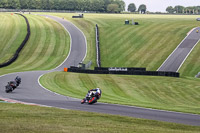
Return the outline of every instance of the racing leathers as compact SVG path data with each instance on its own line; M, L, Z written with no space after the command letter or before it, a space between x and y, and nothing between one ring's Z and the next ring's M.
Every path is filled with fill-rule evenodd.
M85 101L83 102L88 102L87 97L89 97L91 95L96 97L98 101L98 99L100 99L102 91L100 90L102 89L97 88L95 89L93 89L89 90L86 96L83 100Z

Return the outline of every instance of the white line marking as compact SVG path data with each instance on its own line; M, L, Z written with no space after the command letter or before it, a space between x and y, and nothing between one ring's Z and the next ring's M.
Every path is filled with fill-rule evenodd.
M185 58L181 64L176 72L180 71L179 70L182 66L190 54L199 42L200 40L200 38L190 51Z
M82 32L84 31L82 31L75 25L71 22L70 23L76 27L83 35L85 40L86 48L86 52L84 57L82 61L84 61L86 57L87 53L87 40L85 34Z
M166 62L171 56L178 48L182 43L182 42L186 40L186 38L195 30L191 31L191 33L186 36L176 48L167 58L157 70L158 72L159 70ZM196 28L192 28L194 29L198 28L197 26Z
M134 106L122 105L118 104L114 104L114 105L128 107L137 108L147 110L155 110L157 111L168 112L182 114L187 114L197 116L198 116L200 115L187 113L177 112L171 111L161 110L149 108L146 108ZM9 99L12 101L19 103L31 105L36 105L46 107L50 107L62 109L68 110L67 108L63 108L51 106L44 105L32 103L28 103L15 100ZM64 96L64 95L59 94L55 92L49 90L44 87L40 84L39 79L45 74L46 74L48 73L44 73L44 74L40 75L37 82L38 82L39 85L44 89L48 91L57 95ZM24 72L17 72L15 73L11 73L3 75L0 76L0 77L7 76L13 74L22 73ZM51 70L54 70L63 64L67 59L69 55L68 53L68 55L64 62L60 65L54 69ZM86 40L86 38L82 31L77 27L77 29L79 29L81 31L85 38L85 42ZM87 42L86 44L86 52L87 54ZM100 103L103 104L111 104L109 103ZM0 99L2 99L2 100L6 98L2 98L0 96ZM71 38L71 34L67 31L69 30L66 31L70 34L70 38ZM72 98L74 99L81 100L77 98L76 98ZM70 52L71 50L71 43L70 45ZM26 71L29 72L35 72L33 71ZM50 70L46 70L50 72L52 71ZM84 60L86 56L86 55L85 53L85 55ZM73 23L72 24L76 27ZM182 40L181 44L183 42ZM62 23L61 25L63 26ZM65 26L64 28L66 29ZM66 95L65 97L67 97ZM69 98L71 98L70 96ZM8 98L7 100L9 100Z
M39 80L40 80L40 78L46 74L48 73L46 73L41 75L40 75L37 82L38 82L38 83L41 87L49 92L53 93L54 94L68 98L70 98L71 100L75 99L73 100L80 100L80 99L66 96L52 91L46 88L41 84Z
M51 70L55 70L64 64L69 57L71 53L72 44L72 40L71 33L69 33L69 32L66 28L65 26L64 28L64 25L53 19L51 19L59 23L68 33L70 37L70 50L67 57L60 65L53 69Z
M150 108L141 107L128 105L114 104L111 105L113 105L126 107L135 108L147 110L157 111L164 112L174 113L181 114L185 114L197 116L200 116L199 114L186 113L182 112L178 112L165 110L162 110ZM102 104L106 104L110 105L111 103L105 103L97 102Z

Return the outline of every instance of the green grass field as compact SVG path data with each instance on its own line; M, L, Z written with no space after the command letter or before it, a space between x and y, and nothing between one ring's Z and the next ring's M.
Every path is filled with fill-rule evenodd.
M24 39L27 33L26 28L27 30L26 23L23 17L20 16L15 14L11 15L10 13L0 13L0 19L1 17L0 26L0 60L0 64L5 62L7 61L13 56L17 49L20 45Z
M102 98L98 101L101 102L119 104L128 105L132 105L150 108L154 108L159 109L193 113L200 114L200 85L199 80L195 80L190 78L181 79L183 78L156 77L146 76L137 76L115 75L104 75L82 74L73 73L57 72L53 72L55 73L50 73L42 77L40 80L44 87L49 89L60 94L78 98L82 99L86 94L88 90L93 88L100 87L102 90Z
M70 39L68 34L62 26L56 22L51 20L51 19L34 15L26 15L29 21L31 30L31 35L29 40L26 45L21 52L19 57L16 62L15 62L11 65L7 67L3 68L0 69L0 75L7 73L20 71L41 70L47 70L52 69L56 67L62 63L64 61L68 54L70 46Z
M65 110L52 108L34 106L30 106L17 104L10 104L0 103L0 120L1 118L0 124L1 132L6 133L25 133L30 132L39 133L43 132L47 133L58 133L62 132L69 133L80 133L78 132L84 133L93 132L102 133L131 132L142 133L140 132L159 133L172 133L170 132L177 133L196 133L200 131L200 127L194 126L190 126L165 122L161 122L150 120L139 119L114 115L110 115L95 113L88 113L80 111Z
M98 24L100 28L100 46L101 52L102 66L107 67L145 67L149 70L153 71L158 69L165 60L184 38L191 29L200 25L200 23L195 19L199 16L194 15L190 16L182 15L155 15L121 14L84 14L84 19L72 19L71 17L78 14L67 14L63 13L59 14L54 13L53 15L66 18L76 24L85 34L87 38L88 42L88 54L85 62L92 60L94 64L96 56L94 51L95 49L95 25ZM198 52L200 50L200 46L198 44L189 57L183 65L179 72L180 72L181 76L187 76L194 77L200 70L199 66L200 62ZM133 19L141 24L137 26L129 25L124 25L124 22L126 19L131 20Z
M75 14L52 14L58 16L63 17L75 23L86 33L85 23L89 23L88 25L93 26L97 23L100 27L100 35L102 62L103 66L134 67L147 67L148 70L156 70L168 56L184 38L191 29L198 26L199 22L194 19L198 16L164 15L135 15L113 14L85 14L85 19L72 19L71 16ZM42 84L49 89L62 94L79 98L83 98L88 89L98 87L102 88L104 95L101 100L101 102L106 102L120 104L124 104L175 111L187 112L200 114L200 104L199 99L200 89L199 79L192 78L200 69L198 64L199 60L198 52L200 45L197 45L191 55L186 61L181 70L181 78L159 77L137 76L102 75L75 74L69 73L54 73L44 76L41 80ZM132 17L141 24L137 26L129 25L124 25L124 19L131 19ZM191 64L189 63L195 60L195 63ZM88 38L90 34L86 34Z
M62 13L60 14L52 14L67 19L77 25L86 35L88 44L88 54L85 62L92 60L95 64L95 40L94 27L96 23L100 25L101 46L103 66L120 66L145 67L149 70L156 70L179 43L185 37L187 32L194 27L199 26L195 19L198 16L187 16L137 15L107 14L85 14L85 19L72 19L71 16L76 14L70 14ZM134 76L110 75L94 75L65 73L61 72L48 74L41 78L42 84L49 89L65 95L80 98L84 97L88 89L99 87L104 91L99 102L108 102L112 103L134 105L138 106L185 112L200 114L200 96L200 84L198 79L191 78L199 71L198 58L198 52L199 46L198 44L180 71L182 76L181 78ZM21 105L15 105L1 103L0 112L0 117L1 121L0 126L3 132L26 132L30 131L37 132L83 132L94 131L94 127L101 125L101 132L194 132L199 132L199 127L195 127L182 125L165 123L156 121L144 120L119 116L105 115L93 113L88 113L77 111L70 111L62 110ZM54 68L60 64L66 57L69 50L69 37L66 31L57 23L47 18L33 15L26 15L31 25L31 37L26 46L23 50L18 60L11 65L5 68L0 68L0 75L13 72L36 70L46 70ZM124 20L133 18L141 24L138 26L131 26L124 25ZM97 124L93 127L88 126L92 124ZM50 86L54 87L53 90ZM3 34L1 30L0 34Z

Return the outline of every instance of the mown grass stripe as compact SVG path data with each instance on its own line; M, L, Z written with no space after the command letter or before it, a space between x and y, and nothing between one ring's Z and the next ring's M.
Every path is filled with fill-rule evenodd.
M31 29L31 34L30 39L25 47L20 54L20 55L16 62L13 63L13 65L9 66L4 69L2 69L1 73L5 73L8 71L19 71L38 70L43 70L52 69L56 67L61 63L62 63L67 56L69 51L70 43L69 35L67 33L63 27L59 24L50 19L44 18L40 16L30 15L26 15L30 23Z
M121 48L120 43L117 45L116 43L114 44L113 45L113 49L111 45L111 47L110 49L109 47L110 51L115 51L113 52L109 52L113 54L109 55L109 57L113 59L114 58L116 58L119 54L119 52L118 52L120 48ZM140 35L141 37L143 33L144 35L145 31L143 29L141 33L140 31L141 34L137 35L139 34L134 34L134 37L132 38L138 37L139 39ZM151 26L145 30L147 30L147 31L151 29L153 26L154 28L153 24L151 28ZM123 56L123 53L127 53L125 52L120 51L120 54L121 52ZM103 62L108 62L108 61L105 60L105 61L104 60L104 59L103 57ZM119 61L114 63L117 64L119 62L121 61ZM125 41L123 44L124 45L126 45ZM133 43L131 46L135 46ZM129 37L128 35L127 39L128 41L128 37ZM118 36L116 39L116 41L118 37L119 38ZM141 40L143 39L141 38L140 38ZM106 48L105 45L104 47ZM131 50L130 48L128 49ZM130 44L128 45L130 46ZM101 47L103 47L102 45ZM117 49L118 51L116 51ZM134 51L133 52L134 54Z
M87 90L98 87L102 88L102 97L100 101L109 103L113 103L131 105L161 109L180 111L183 112L200 113L199 98L198 96L195 97L196 94L200 93L200 89L198 88L199 84L198 80L194 81L191 79L180 79L165 77L159 77L137 76L113 75L103 75L85 74L71 73L57 72L53 72L55 73L50 73L42 77L41 81L49 80L49 78L54 78L44 85L49 89L57 92L61 91L63 95L66 95L82 99L86 94ZM59 86L59 88L55 87ZM56 83L56 85L53 84Z
M149 56L149 54L151 54L150 50L151 51L153 51L153 49L155 45L154 41L160 37L158 36L153 37L155 38L147 38L149 37L148 34L154 34L154 35L157 34L158 30L159 32L159 29L166 26L166 24L161 24L155 28L150 30L150 33L147 30L143 37L146 42L145 46L144 44L142 48L132 53L134 54L130 55L135 58L131 58L131 59L127 61L130 62L135 62L134 64L137 66L141 66L139 65L146 67L146 65L142 65L146 62L144 62L145 58ZM141 54L144 53L145 53L142 58L141 59ZM161 34L160 36L162 36ZM146 35L148 36L145 36Z
M165 41L169 39L170 40L170 38L168 38L168 37L170 33L168 32L167 32L164 37L163 34L157 35L156 31L152 33L156 36L158 36L153 38L155 39L147 39L149 40L148 42L149 46L148 46L143 49L145 51L141 53L145 53L143 57L143 58L140 59L143 64L142 66L144 66L149 70L155 70L155 66L154 69L149 67L150 64L155 58L155 62L158 61L159 58L155 57L155 53L159 55L160 54L161 54L166 50L165 48L161 49L158 48L164 45L162 44L170 44L166 42ZM164 31L164 32L169 30L173 27L171 26L162 26L166 28L161 29ZM138 65L136 64L136 66L140 66ZM136 60L138 60L137 57Z
M35 58L34 53L36 50L38 46L40 39L40 38L42 35L36 20L35 21L32 17L30 18L28 17L30 25L31 31L31 35L29 41L28 40L26 47L25 45L25 49L22 50L22 53L20 53L21 58L19 60L19 62L18 62L16 62L16 69L23 69L27 67L27 71L28 70L30 66L31 67L29 63L30 62L32 62ZM38 55L40 50L38 47L39 52L35 55ZM24 62L21 64L22 63L18 63L20 62ZM31 57L33 58L30 58Z
M35 44L38 43L36 48L34 52L33 50L32 56L33 57L29 60L24 63L30 64L31 67L35 68L35 64L36 66L38 62L42 61L45 55L46 49L47 51L46 46L47 44L45 43L47 35L46 31L45 30L45 26L47 25L43 26L45 25L40 21L38 21L42 19L40 19L38 17L36 22L38 26L38 32L40 32L40 34L37 34L36 38L33 39L38 40L37 42L33 42L33 45L37 45ZM40 55L38 54L39 52L40 54ZM34 19L36 20L35 17Z
M33 62L34 63L32 67L36 68L40 66L44 63L46 63L49 58L51 54L54 50L55 37L55 33L53 31L53 26L51 25L50 24L47 20L45 25L43 24L42 24L40 29L42 32L42 40L40 41L40 45L39 49L41 49L42 56L41 57L43 58L39 58L39 61L37 57ZM44 33L43 31L42 29L44 29ZM42 44L44 45L41 45ZM37 49L36 50L37 52Z
M3 33L1 40L0 38L1 47L0 58L1 58L0 62L3 63L8 61L14 54L18 48L21 44L27 32L26 29L27 27L23 17L16 15L12 15L12 16L5 13L4 14L4 15L6 19L5 21L1 21L1 24L4 26L3 31L0 32Z
M13 40L15 40L17 35L19 34L19 30L16 26L18 25L16 24L18 20L17 21L17 17L15 18L11 17L12 19L12 21L8 21L8 25L7 23L5 27L4 37L3 35L2 38L7 38L1 43L5 44L4 47L1 48L3 48L1 53L0 54L1 58L3 55L3 58L5 58L4 56L8 54L5 53L9 51L11 54L14 52L11 52L12 48L11 46L15 47L12 45ZM10 57L12 55L7 55ZM9 31L10 32L7 32L5 31ZM16 18L16 22L15 20ZM11 33L11 37L10 35ZM11 25L13 26L10 26Z

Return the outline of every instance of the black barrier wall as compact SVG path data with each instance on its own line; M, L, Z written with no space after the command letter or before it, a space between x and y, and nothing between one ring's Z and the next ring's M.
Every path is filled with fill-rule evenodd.
M123 68L119 69L121 68L115 68L111 67L109 68L113 68L109 70L108 68L95 68L95 70L87 70L76 67L70 67L69 69L68 67L68 72L86 73L91 74L114 74L131 75L140 75L157 76L162 76L175 77L179 77L179 73L175 72L171 72L157 71L146 71L146 69L142 68L140 68L140 70L137 68L131 68L127 69Z
M100 54L100 50L99 37L99 28L97 24L96 25L96 46L97 60L97 66L100 67L101 67L101 61Z
M72 18L83 18L84 15L82 14L77 15L79 16L72 16Z
M95 70L108 70L109 72L109 70L113 71L111 70L115 71L119 70L124 71L122 70L133 71L146 71L146 68L142 68L130 67L124 67L126 68L120 67L95 67L94 71Z
M27 25L27 33L25 38L19 47L16 51L12 58L10 59L8 59L10 60L4 63L0 64L0 68L7 66L11 64L18 58L19 54L25 45L28 40L30 36L30 26L28 20L24 15L18 13L14 13L23 17L24 17L25 20Z

